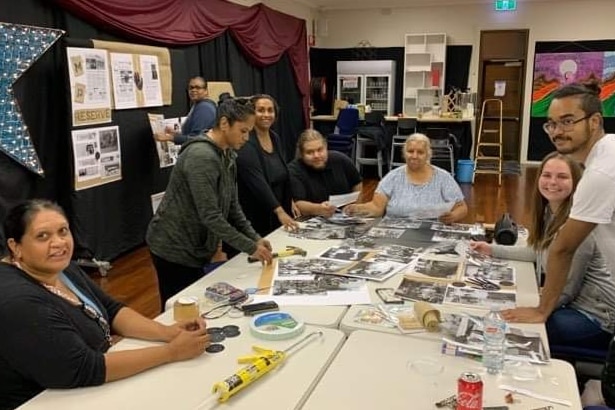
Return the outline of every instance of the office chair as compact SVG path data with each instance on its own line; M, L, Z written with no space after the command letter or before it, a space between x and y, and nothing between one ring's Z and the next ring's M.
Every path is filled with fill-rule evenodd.
M403 156L403 152L406 140L408 136L416 132L417 122L416 118L398 118L397 129L396 135L393 135L392 140L390 159L389 166L389 170L395 167L405 165L405 161Z
M328 149L341 152L348 156L354 161L355 136L357 128L359 124L359 113L357 109L349 108L339 110L339 112L336 125L333 133L327 136Z
M384 157L383 153L386 151L386 132L384 124L384 116L382 112L371 112L365 114L364 125L357 128L357 137L355 155L355 166L361 172L361 165L377 165L379 178L383 177ZM368 156L371 152L372 156Z
M448 129L444 128L427 128L425 134L430 140L432 151L432 156L431 161L433 165L443 164L444 161L448 162L448 166L450 173L455 177L455 148L458 144L457 139L454 134L450 133ZM442 167L446 169L447 167Z
M551 357L569 362L575 369L577 376L582 385L587 380L591 378L600 378L607 358L608 350L604 350L579 347L574 347L562 345L550 345L550 349Z

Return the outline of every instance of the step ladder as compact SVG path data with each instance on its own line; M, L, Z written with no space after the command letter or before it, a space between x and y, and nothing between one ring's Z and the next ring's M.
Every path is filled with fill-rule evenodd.
M503 104L501 99L488 99L483 102L481 112L475 155L474 172L472 182L473 183L477 174L493 174L498 175L498 185L501 185L502 177L503 151ZM484 126L486 113L490 107L498 113L498 117L493 117L486 120L489 121L497 121L498 125L497 128L493 128L485 129Z

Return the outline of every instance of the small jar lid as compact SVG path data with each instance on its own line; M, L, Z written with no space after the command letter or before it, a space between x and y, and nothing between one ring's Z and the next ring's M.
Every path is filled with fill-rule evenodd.
M184 296L186 297L181 297L177 299L177 303L183 305L190 305L198 303L198 299L196 297L192 296Z

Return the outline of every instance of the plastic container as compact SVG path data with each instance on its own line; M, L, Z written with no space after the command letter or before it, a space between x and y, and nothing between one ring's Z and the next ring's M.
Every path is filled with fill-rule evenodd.
M483 355L482 361L484 366L489 374L497 374L501 372L504 366L505 352L505 343L506 321L501 317L498 307L492 307L489 313L483 319L483 336L484 340Z
M472 183L473 176L474 172L474 160L461 159L457 161L456 179L460 183Z
M199 301L197 297L188 296L186 297L181 297L176 300L173 306L173 314L175 322L181 321L185 321L197 319L200 313L199 305Z

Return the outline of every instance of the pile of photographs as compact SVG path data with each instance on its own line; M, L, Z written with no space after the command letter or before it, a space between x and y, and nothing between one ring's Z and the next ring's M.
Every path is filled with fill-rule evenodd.
M278 259L269 294L269 299L273 299L281 305L321 305L366 304L371 302L366 283L367 280L382 282L404 269L417 257L417 249L396 245L377 245L371 248L355 247L349 244L341 244L327 249L316 258L298 258Z
M464 314L445 314L442 319L441 328L444 334L442 352L446 354L481 358L484 344L483 333L483 323L481 317ZM543 345L539 333L524 330L508 326L505 338L506 353L505 351L505 360L524 361L536 364L544 364L549 360Z
M473 307L496 306L503 309L516 307L516 273L513 267L508 266L506 262L490 259L485 259L478 265L465 262L465 258L453 252L449 252L448 248L441 247L428 250L424 253L410 265L395 293L398 296L408 300L421 301L437 304L456 304Z
M289 232L290 236L306 239L320 240L353 238L361 236L364 232L368 230L370 226L367 220L348 216L337 212L333 217L329 218L317 217L311 218L301 223L300 228L293 232Z

